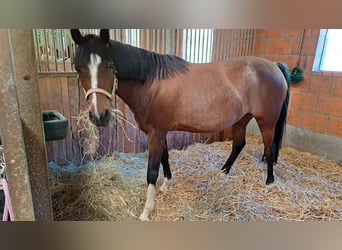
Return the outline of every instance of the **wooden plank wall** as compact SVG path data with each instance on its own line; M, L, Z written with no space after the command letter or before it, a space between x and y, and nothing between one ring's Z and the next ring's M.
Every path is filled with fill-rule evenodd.
M69 121L67 135L65 139L54 141L46 141L48 160L60 165L72 163L78 164L82 161L83 155L81 142L83 137L77 124L77 116L81 110L87 110L87 105L84 99L84 93L79 85L76 73L39 73L39 83L41 103L42 110L56 110L63 114ZM100 127L100 146L97 152L97 158L115 151L129 153L138 153L147 151L147 142L146 135L138 129L134 129L125 122L121 127L117 122L112 125L104 128ZM224 132L211 134L199 134L177 131L172 131L168 133L167 140L170 149L175 148L181 148L195 142L211 142L224 139L230 136L230 129ZM113 106L121 110L124 114L127 120L131 122L137 126L133 114L129 108L120 98L116 96L113 102ZM130 140L125 137L124 129Z

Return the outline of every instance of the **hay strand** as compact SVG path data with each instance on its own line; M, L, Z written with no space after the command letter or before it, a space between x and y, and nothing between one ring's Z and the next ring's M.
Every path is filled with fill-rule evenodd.
M90 121L89 116L89 110L84 110L79 113L78 117L74 118L77 122L77 126L79 127L79 133L83 133L81 143L83 150L83 158L90 157L93 161L98 148L100 144L100 140L99 131L98 127ZM121 127L125 137L132 143L132 139L130 139L126 131L124 124L125 123L131 126L132 128L137 129L137 127L131 122L127 120L122 112L118 109L111 109L111 120L108 126L112 126L116 121Z

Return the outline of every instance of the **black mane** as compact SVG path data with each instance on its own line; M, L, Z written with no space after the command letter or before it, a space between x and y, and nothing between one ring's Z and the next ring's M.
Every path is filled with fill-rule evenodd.
M188 62L174 55L165 55L152 52L132 46L115 41L109 41L109 44L105 45L98 36L92 35L85 36L86 42L78 48L75 58L75 65L87 65L88 63L90 53L96 53L100 55L103 61L106 61L113 64L117 72L117 78L120 80L134 80L143 82L148 81L159 80L174 76L176 74L186 72L188 68Z

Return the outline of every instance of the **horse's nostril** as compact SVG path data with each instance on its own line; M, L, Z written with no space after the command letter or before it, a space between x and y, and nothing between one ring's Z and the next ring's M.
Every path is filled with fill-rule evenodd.
M99 119L95 116L94 115L92 112L89 112L89 120L94 124L97 126L99 126Z

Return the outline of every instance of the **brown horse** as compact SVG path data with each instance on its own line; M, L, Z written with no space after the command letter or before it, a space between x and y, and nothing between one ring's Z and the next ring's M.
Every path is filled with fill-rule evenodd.
M268 166L266 185L274 182L273 165L277 160L286 121L290 80L287 65L280 63L274 63L264 59L253 57L241 57L222 62L203 64L195 64L187 62L178 57L171 55L163 55L109 40L109 30L101 30L100 36L92 35L82 36L79 30L71 30L72 38L78 46L75 57L75 68L79 74L81 83L86 93L86 98L89 104L89 119L98 126L106 126L110 118L111 100L115 73L118 80L118 86L116 93L131 109L141 130L146 133L148 142L147 198L143 212L140 216L140 220L149 220L149 216L154 207L155 185L158 177L159 167L161 162L164 172L164 181L161 187L161 191L167 191L171 177L166 139L167 132L173 130L180 130L194 132L213 132L232 127L233 144L231 153L222 170L227 174L245 144L246 125L254 116L260 129L264 145L264 156Z

